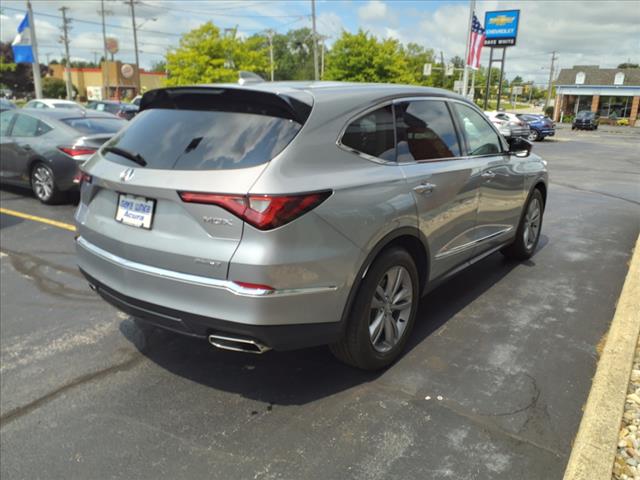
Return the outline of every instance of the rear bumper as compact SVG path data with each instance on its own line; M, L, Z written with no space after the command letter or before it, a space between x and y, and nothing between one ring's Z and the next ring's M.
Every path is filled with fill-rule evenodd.
M118 309L134 317L152 325L181 334L205 339L212 334L225 334L257 341L275 350L290 350L334 343L341 337L341 324L337 322L314 324L273 325L269 326L240 324L172 309L134 299L112 289L94 278L81 268L80 270L98 294L106 301Z
M341 299L344 297L337 286L324 286L291 290L280 290L269 293L261 291L255 293L246 291L231 282L169 271L133 262L109 253L92 244L82 237L78 237L76 245L79 266L82 272L105 300L127 313L165 328L189 335L204 337L214 332L241 335L257 340L275 349L289 349L331 343L338 338L341 326L336 312L342 311Z

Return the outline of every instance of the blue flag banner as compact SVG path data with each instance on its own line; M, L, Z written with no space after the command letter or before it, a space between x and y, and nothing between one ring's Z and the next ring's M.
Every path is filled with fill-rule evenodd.
M29 17L27 13L18 27L17 31L17 35L12 43L12 46L14 58L14 63L33 63L34 61L31 40L31 27L29 23Z

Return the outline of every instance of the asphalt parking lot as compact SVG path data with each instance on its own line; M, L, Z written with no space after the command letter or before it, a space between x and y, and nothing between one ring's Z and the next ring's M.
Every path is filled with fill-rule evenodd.
M607 329L627 271L627 264L640 227L640 130L632 129L575 133L563 128L554 139L535 144L534 150L549 161L551 183L539 250L529 263L507 263L499 253L487 258L423 298L409 351L395 366L380 374L361 373L335 361L326 347L258 356L213 350L208 344L160 332L144 335L130 319L94 296L75 267L72 231L4 214L0 215L0 330L0 477L5 478L83 478L418 479L561 479L597 363L597 346ZM0 191L2 207L71 224L74 206L44 207L22 190L5 188Z

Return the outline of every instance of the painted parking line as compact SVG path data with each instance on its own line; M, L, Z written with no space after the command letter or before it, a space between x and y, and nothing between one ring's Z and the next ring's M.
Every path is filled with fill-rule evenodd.
M4 214L33 221L42 223L56 227L74 232L77 230L74 225L50 219L43 217L32 215L17 211L0 207L0 214Z

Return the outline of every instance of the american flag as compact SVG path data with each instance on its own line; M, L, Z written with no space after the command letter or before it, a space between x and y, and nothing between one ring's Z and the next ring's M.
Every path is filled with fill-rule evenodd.
M485 31L474 12L473 16L468 55L466 64L473 69L478 69L480 64L480 57L485 38Z

